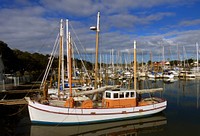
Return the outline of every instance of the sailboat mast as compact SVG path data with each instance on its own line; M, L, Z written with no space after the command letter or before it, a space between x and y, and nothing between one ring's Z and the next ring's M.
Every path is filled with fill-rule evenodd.
M143 63L144 63L143 58L143 49L142 52L142 70L144 69L143 66L144 68Z
M150 63L151 61L150 67L152 71L153 65L153 64L152 60L153 62L152 57L152 51L150 51Z
M97 89L97 84L98 70L98 53L99 39L100 24L100 13L99 11L97 15L97 19L96 34L96 54L95 59L96 57L95 62L95 82L94 89Z
M196 43L197 56L197 71L195 72L199 72L199 65L198 52L199 52L198 47L198 43Z
M163 59L162 66L164 70L165 62L164 49L165 51L164 46L165 45L161 45L163 46L162 55Z
M62 54L63 46L62 48L63 44L63 21L61 18L60 25L60 44L59 57L58 72L58 97L60 97L60 88L61 74L61 68L62 58Z
M68 59L68 49L69 51L68 46L69 42L68 44L69 38L69 34L68 36L69 32L68 26L69 22L67 18L66 21L66 44L67 48L66 46L67 52L66 50L67 54L67 71L69 68L68 62L69 64ZM67 73L68 75L67 76L69 77L69 72Z
M72 97L72 67L71 52L71 42L70 31L68 34L68 66L69 70L68 68L68 74L69 88L70 97Z
M64 41L63 39L64 35L64 31L63 24L62 25L61 32L62 30L61 34L62 32L62 38L61 51L61 62L62 60L61 65L61 77L62 85L62 89L64 89L64 43L63 45Z
M135 68L137 68L136 64L137 66L136 62L137 64L136 60L137 62L136 53L136 41L134 39L134 90L138 89L137 88L136 84L137 82L137 69Z
M99 80L101 80L102 76L101 77L102 71L102 64L101 66L102 62L102 57L100 52L100 71Z

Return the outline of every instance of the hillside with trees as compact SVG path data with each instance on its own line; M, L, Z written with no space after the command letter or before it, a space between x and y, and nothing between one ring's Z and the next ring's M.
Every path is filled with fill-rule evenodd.
M48 62L50 56L37 53L34 53L24 52L17 49L10 49L6 43L2 41L0 41L0 54L2 57L3 63L5 68L4 71L7 74L12 74L17 76L21 76L27 74L31 75L34 79L35 81L39 76L40 78L42 73L42 76L44 72ZM59 59L55 58L53 63L51 67L56 69L58 64L58 60ZM76 60L76 63L79 69L80 68L82 67L80 60ZM92 68L92 64L88 62L86 62L87 68L91 69Z

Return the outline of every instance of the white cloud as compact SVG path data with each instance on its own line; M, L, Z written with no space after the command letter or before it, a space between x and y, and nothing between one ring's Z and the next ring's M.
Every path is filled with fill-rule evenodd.
M43 38L45 38L57 27L56 24L59 24L53 20L48 20L44 18L42 18L43 12L44 14L44 9L40 7L25 7L27 8L17 9L6 9L0 10L0 16L1 20L0 21L1 27L0 32L1 36L1 40L3 40L8 43L11 48L17 48L21 50L29 50L34 51L33 47L37 47L42 46L40 42L44 40ZM56 35L55 33L54 36Z
M147 15L142 15L144 16L138 15L133 15L129 13L123 14L118 13L118 14L107 16L105 20L106 20L105 22L111 29L111 27L120 28L128 29L132 28L132 29L137 26L140 25L140 26L145 25L152 24L152 23L160 20L164 18L165 17L175 16L174 15L174 13L166 12L158 12L158 13Z
M72 33L78 47L82 50L82 46L92 53L95 49L95 32L90 31L89 27L96 24L96 15L97 11L101 10L101 20L100 43L100 51L108 52L112 49L124 51L132 50L133 40L137 40L139 50L143 50L147 53L151 50L158 54L160 53L160 42L162 41L165 46L170 45L174 45L178 43L185 46L193 46L193 43L199 42L200 30L184 30L177 26L187 26L199 25L200 23L199 19L190 20L186 20L174 25L173 28L169 26L170 32L161 32L155 30L156 34L152 32L143 36L137 36L135 32L138 29L142 29L145 27L160 21L167 17L172 17L177 14L173 12L159 11L153 13L148 10L154 7L166 5L167 6L174 6L187 4L187 0L148 0L148 2L145 0L114 0L99 1L89 0L58 0L60 1L52 0L40 0L32 2L27 0L16 0L12 6L5 5L0 8L0 39L8 43L9 47L33 52L37 51L43 53L50 53L59 29L59 22L60 18L68 18L73 27L73 31L77 34ZM188 2L190 4L196 0Z
M188 26L199 25L200 23L200 19L196 19L194 20L188 20L182 21L178 24L181 26Z
M96 12L101 9L101 4L97 4L99 3L91 0L86 0L82 1L78 0L61 0L57 1L53 0L41 0L41 2L45 8L47 8L53 11L59 12L63 12L74 15L79 16L86 16L91 15Z

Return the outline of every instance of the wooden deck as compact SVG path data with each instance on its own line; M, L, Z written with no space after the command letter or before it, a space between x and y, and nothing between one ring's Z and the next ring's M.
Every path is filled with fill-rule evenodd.
M24 93L28 93L41 92L41 89L28 89L24 90L11 90L7 91L9 90L1 91L0 90L0 94L15 94Z
M10 90L0 91L0 95L5 96L10 95L14 96L12 95L22 94L26 95L26 94L42 92L41 91L40 89L25 89L23 90ZM18 99L7 99L7 97L5 98L1 98L0 101L0 105L23 105L27 104L26 100L24 98Z
M26 100L24 99L13 99L11 100L0 100L0 105L23 105L27 104Z

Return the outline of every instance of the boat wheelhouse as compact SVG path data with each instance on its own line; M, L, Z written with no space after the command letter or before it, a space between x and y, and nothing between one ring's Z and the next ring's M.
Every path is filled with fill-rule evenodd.
M135 106L137 105L136 98L136 91L134 90L123 90L123 91L119 89L114 89L116 90L111 90L105 91L104 96L102 103L102 104L105 108L109 108L126 107L130 107Z

